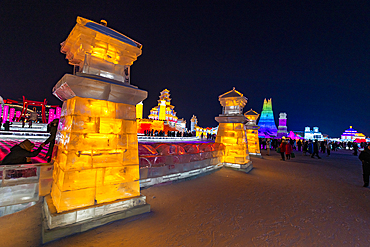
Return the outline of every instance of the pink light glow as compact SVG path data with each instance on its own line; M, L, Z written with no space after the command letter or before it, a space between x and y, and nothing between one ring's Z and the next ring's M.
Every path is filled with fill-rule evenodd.
M55 110L53 109L51 109L49 110L48 123L50 123L54 120L55 116L54 114Z
M55 116L56 114L55 118L60 119L61 115L61 109L62 108L58 107L56 108L56 112Z
M4 106L3 118L2 123L5 123L7 120L8 116L9 106L7 105Z
M12 122L13 122L14 115L15 113L15 109L13 108L10 109L9 117L9 121Z
M16 118L18 119L21 115L21 111L16 111Z

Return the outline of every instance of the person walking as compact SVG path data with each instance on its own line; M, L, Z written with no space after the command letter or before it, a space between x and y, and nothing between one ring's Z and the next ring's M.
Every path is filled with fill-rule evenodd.
M279 147L280 147L280 152L282 160L281 158L281 160L285 161L285 155L286 147L286 143L283 139L282 141Z
M302 148L303 154L305 157L308 150L308 141L305 141L303 145L303 150Z
M327 156L330 156L331 148L331 143L329 141L325 141L326 149L327 152Z
M293 148L290 142L288 141L287 141L285 149L286 149L285 151L287 161L288 160L290 160L291 155Z
M268 137L268 139L266 141L267 155L269 156L270 155L271 141Z
M369 185L370 167L370 145L369 145L360 153L359 158L360 159L362 163L363 175L363 180L364 184L363 187L368 187Z
M354 142L353 143L353 148L354 152L353 155L357 156L358 154L358 144Z
M313 144L313 152L311 156L311 158L314 158L314 154L315 155L319 158L317 159L321 159L321 157L319 157L319 144L316 138L315 141Z
M300 140L298 140L297 145L299 153L301 150L302 145L302 141Z

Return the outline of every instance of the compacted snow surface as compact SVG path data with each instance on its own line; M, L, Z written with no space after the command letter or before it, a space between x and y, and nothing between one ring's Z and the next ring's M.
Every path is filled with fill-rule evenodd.
M370 188L363 188L361 162L349 151L333 152L330 157L323 156L321 160L296 153L297 157L289 161L280 161L280 155L274 152L269 156L263 156L263 159L252 157L254 169L249 174L225 168L195 179L143 189L142 194L146 195L152 211L146 214L115 222L89 231L52 242L45 246L210 246L370 246ZM39 246L41 241L41 208L40 204L18 213L0 218L0 246Z

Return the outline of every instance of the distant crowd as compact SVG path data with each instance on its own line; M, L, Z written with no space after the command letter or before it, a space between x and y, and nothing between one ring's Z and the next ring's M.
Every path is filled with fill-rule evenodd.
M287 138L280 139L260 138L261 149L268 150L267 155L270 155L270 149L275 150L281 154L281 160L290 159L294 149L295 150L302 153L304 156L309 155L313 158L316 157L320 159L319 153L326 154L326 156L330 156L331 151L336 151L339 149L349 149L353 150L353 155L358 155L358 150L359 148L358 143L350 142L337 142L312 140L295 140ZM360 147L364 148L364 143L360 143Z

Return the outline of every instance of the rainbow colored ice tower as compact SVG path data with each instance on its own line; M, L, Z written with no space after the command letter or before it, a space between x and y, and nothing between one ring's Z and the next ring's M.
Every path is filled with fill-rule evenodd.
M65 74L53 89L53 94L63 101L60 121L58 129L56 147L57 152L54 161L53 183L51 195L53 203L58 213L71 210L133 197L140 195L138 149L136 115L136 105L147 97L147 93L130 84L130 67L141 53L141 44L101 24L79 17L76 25L62 45L61 50L65 54L70 64L75 66L75 74Z
M268 100L264 99L264 102L263 107L258 125L260 127L259 132L259 137L262 138L272 138L277 136L277 128L275 124L273 111L272 108L272 100L271 98Z
M245 118L243 115L243 109L247 102L247 98L233 88L234 89L224 94L219 96L220 103L223 107L223 113L214 119L219 123L217 136L215 142L217 143L221 143L225 145L225 154L223 158L223 162L225 166L237 168L244 168L248 167L251 163L249 156L248 148L245 125Z

